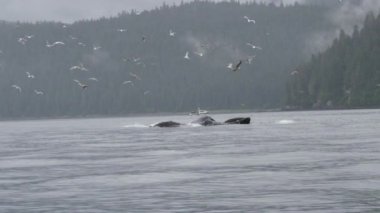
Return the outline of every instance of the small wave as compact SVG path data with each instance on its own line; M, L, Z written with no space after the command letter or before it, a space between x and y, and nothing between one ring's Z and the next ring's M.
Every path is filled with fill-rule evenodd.
M145 128L149 127L149 126L142 124L132 124L128 125L125 125L122 127L127 128Z
M293 124L296 122L293 120L280 120L275 122L277 123L275 124L283 124L281 125L289 124Z

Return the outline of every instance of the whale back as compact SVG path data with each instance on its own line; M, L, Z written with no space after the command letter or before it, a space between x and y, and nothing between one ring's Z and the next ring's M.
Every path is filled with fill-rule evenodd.
M207 126L220 125L221 123L215 121L212 117L208 116L203 116L201 117L196 120L190 123L194 123L199 124L203 126Z
M161 122L154 125L154 127L179 127L181 124L177 122L171 121L164 121L166 122Z
M238 118L233 118L229 119L224 122L226 124L250 124L250 119L251 121L250 117L236 117Z

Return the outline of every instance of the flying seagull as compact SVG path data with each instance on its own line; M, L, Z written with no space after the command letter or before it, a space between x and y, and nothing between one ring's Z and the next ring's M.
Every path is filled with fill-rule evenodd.
M295 75L299 74L299 71L295 70L290 73L291 75Z
M33 35L26 35L23 37L18 38L18 40L17 41L23 45L25 45L29 39L33 38L35 36Z
M126 32L128 30L126 29L117 29L118 32Z
M125 81L121 84L125 85L127 84L131 84L133 87L134 85L132 81Z
M101 47L99 46L93 46L93 50L95 51L101 49Z
M200 52L195 52L193 53L201 57L204 56L204 53Z
M26 72L27 76L27 77L32 79L36 77L28 72Z
M141 78L137 75L133 73L129 73L130 75L131 76L137 80L141 80Z
M229 63L227 66L227 68L232 70L233 68L233 63Z
M247 43L245 44L253 48L254 49L262 50L262 48L251 43Z
M85 44L81 42L76 43L80 46L85 47L86 47L86 44Z
M72 71L78 70L81 71L88 71L88 69L84 67L83 63L78 64L80 65L73 66L69 69Z
M248 23L252 23L254 24L257 22L253 19L251 19L247 16L242 17L247 20Z
M184 59L190 60L189 53L188 51L187 51L184 57Z
M34 90L34 93L37 95L43 95L44 93L43 92L38 90Z
M19 93L23 92L22 91L21 87L17 85L16 86L15 84L11 86L20 92Z
M25 37L26 39L30 39L34 37L34 35L26 35Z
M56 46L61 46L65 45L65 43L61 41L57 41L51 44L49 44L48 40L46 43L46 47L50 47L49 48Z
M239 60L239 61L232 70L233 71L235 72L236 71L239 69L240 69L240 67L242 64L242 60Z
M17 41L23 45L25 45L27 41L27 39L23 38L18 38L18 40Z
M137 63L138 62L142 59L141 58L135 57L132 58L133 62Z
M169 36L174 37L176 33L170 29L169 34Z
M82 83L78 80L74 79L73 81L77 83L79 87L80 86L83 90L85 89L89 86L87 85Z

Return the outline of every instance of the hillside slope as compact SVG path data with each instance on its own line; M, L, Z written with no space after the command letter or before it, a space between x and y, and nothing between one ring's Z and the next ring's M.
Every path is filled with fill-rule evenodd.
M345 108L368 107L380 107L380 16L376 17L371 13L366 18L363 29L356 28L352 36L348 36L342 31L339 38L335 40L331 47L324 53L312 57L311 61L300 67L296 70L290 78L287 89L288 105L294 108Z
M323 6L311 5L276 6L252 3L244 4L233 2L216 3L208 2L194 2L173 6L163 6L151 11L146 11L140 14L124 12L115 17L96 20L82 21L70 24L44 22L38 23L20 23L0 22L0 117L85 115L98 114L104 115L155 112L169 112L190 111L198 106L209 109L232 109L278 107L283 103L285 95L286 76L291 68L305 61L309 56L305 51L305 43L310 36L317 32L334 28L326 18L329 9ZM239 71L233 72L226 67L230 63L236 64L240 60L244 61ZM254 19L256 23L249 23L245 17ZM85 90L79 86L84 84L89 85ZM187 51L189 59L184 58ZM246 43L258 46L254 48ZM22 90L16 89L16 85Z

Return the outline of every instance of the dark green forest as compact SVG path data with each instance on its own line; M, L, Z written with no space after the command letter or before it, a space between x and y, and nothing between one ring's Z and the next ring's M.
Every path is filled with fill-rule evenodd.
M56 116L123 115L138 113L177 112L187 112L199 107L209 110L231 110L277 108L282 106L286 101L286 86L289 73L298 65L310 59L311 53L305 52L305 44L309 37L317 32L335 29L326 16L333 8L325 5L302 5L298 4L287 6L270 4L227 2L216 3L212 2L195 1L174 6L164 5L151 11L135 12L122 12L116 16L97 19L80 21L70 24L55 22L22 23L0 21L0 118ZM291 83L288 89L290 97L287 103L309 105L317 99L338 101L335 97L343 94L342 89L351 89L352 97L350 105L379 103L379 90L376 86L375 71L377 60L379 43L372 45L380 37L369 27L379 23L368 18L365 29L351 38L343 34L326 54L313 57L312 61L301 70L309 74ZM371 59L373 63L351 63L355 57ZM226 67L229 63L236 64L241 60L242 66L235 72ZM297 88L312 85L305 88L303 96L308 96L307 100L294 93ZM339 53L352 52L341 58ZM371 84L364 80L371 76ZM256 23L247 22L252 18ZM339 103L349 103L339 99ZM358 52L351 51L358 48ZM184 57L187 52L188 58Z
M365 108L380 107L380 17L370 13L365 20L364 27L360 29L356 27L352 35L348 35L343 31L340 32L339 38L335 39L331 47L323 53L317 55L313 55L311 61L297 68L290 77L287 87L287 103L290 108L297 109L302 109L347 108Z

